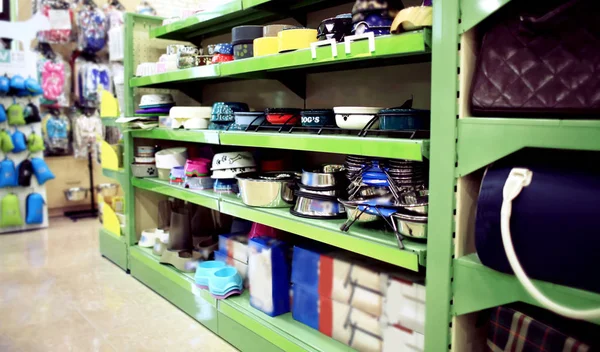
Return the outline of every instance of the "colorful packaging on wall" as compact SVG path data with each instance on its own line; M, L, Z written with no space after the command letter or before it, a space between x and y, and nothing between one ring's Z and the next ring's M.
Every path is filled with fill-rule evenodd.
M51 1L42 1L40 9L41 13L48 18L50 25L50 29L48 30L38 31L38 39L40 42L51 43L66 43L70 41L72 29L72 11L69 9L70 5L68 2L60 0L55 0Z
M105 14L99 9L95 7L87 6L78 13L77 20L79 29L78 34L78 46L80 51L91 53L95 53L103 49L106 44L106 39L108 27L108 23Z

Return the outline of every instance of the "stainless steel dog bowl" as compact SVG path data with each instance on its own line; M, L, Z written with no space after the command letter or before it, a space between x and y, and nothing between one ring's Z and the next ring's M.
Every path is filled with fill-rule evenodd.
M348 220L352 221L361 222L371 222L376 221L382 219L378 215L372 214L366 212L362 212L358 207L357 203L347 201L340 199L337 200L344 206Z
M75 187L77 188L71 188L64 190L65 198L69 201L80 201L86 199L89 189L80 187Z
M295 206L289 211L295 216L318 219L337 219L345 217L345 211L344 206L339 203L335 197L326 196L301 192L296 192L297 198Z
M294 195L291 186L294 184L295 176L294 172L267 172L263 173L251 172L241 173L236 175L242 200L246 205L258 207L277 208L289 207L293 205Z
M303 171L301 178L301 184L311 187L330 187L339 186L345 178L345 167L342 165L330 164L332 165L324 165L316 170Z
M400 213L396 213L392 215L392 220L395 224L398 232L404 236L414 238L418 238L423 239L427 238L427 216L419 215L412 215Z
M119 186L118 184L110 183L102 183L104 184L100 184L95 187L98 194L99 194L105 197L112 197L117 195L118 193Z

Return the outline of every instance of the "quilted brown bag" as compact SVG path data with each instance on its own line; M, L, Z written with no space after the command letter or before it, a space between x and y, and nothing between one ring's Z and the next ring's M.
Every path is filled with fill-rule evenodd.
M485 21L481 26L483 32L471 92L471 109L474 116L590 118L600 118L600 16L599 0L530 0L512 2Z

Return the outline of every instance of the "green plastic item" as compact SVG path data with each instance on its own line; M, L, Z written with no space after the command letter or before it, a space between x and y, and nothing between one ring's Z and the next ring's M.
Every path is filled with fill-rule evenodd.
M23 219L21 215L19 204L19 200L17 196L13 193L9 193L2 199L1 204L1 210L0 227L23 226Z
M17 103L13 103L7 110L8 120L9 125L25 125L26 123L24 116L24 111L23 106Z
M14 145L12 141L12 139L10 135L6 130L2 130L1 132L0 130L0 151L1 149L4 153L8 153L10 152L14 149Z
M42 151L45 149L44 144L43 138L39 135L33 132L29 135L28 140L28 150L33 153L36 152Z

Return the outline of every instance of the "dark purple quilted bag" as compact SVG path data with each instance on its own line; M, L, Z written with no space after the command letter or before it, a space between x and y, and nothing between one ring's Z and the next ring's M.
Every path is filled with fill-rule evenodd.
M477 116L591 118L600 118L600 17L600 0L530 0L512 2L485 21L480 28L483 33L471 91L471 107L473 115Z

